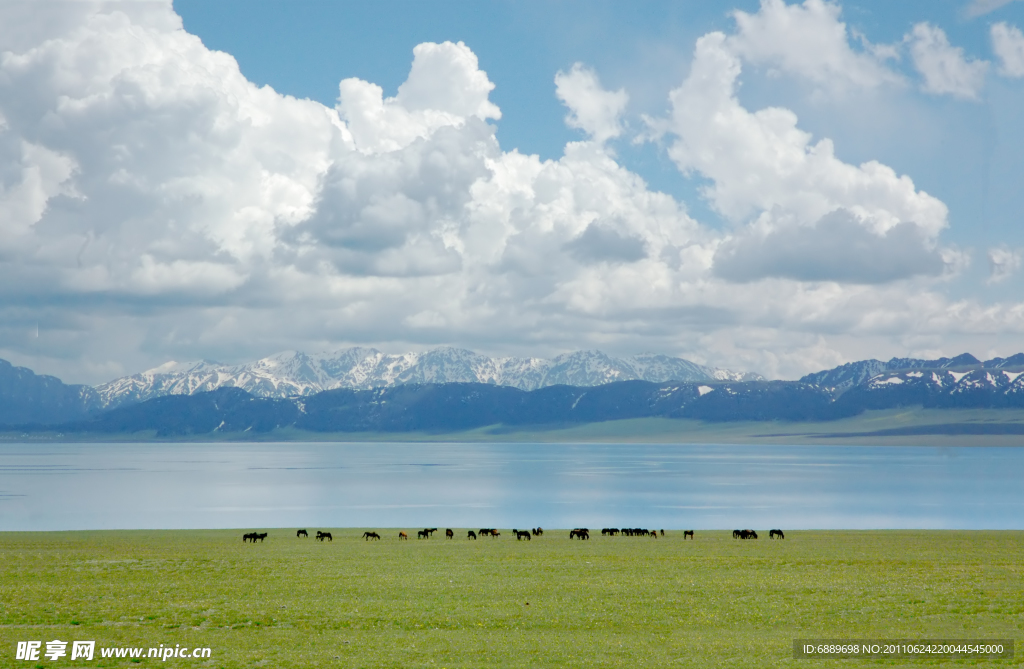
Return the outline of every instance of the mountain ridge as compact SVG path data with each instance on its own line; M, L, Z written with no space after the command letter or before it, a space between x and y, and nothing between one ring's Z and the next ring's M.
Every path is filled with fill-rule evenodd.
M208 361L184 363L170 362L138 374L119 378L95 387L103 407L110 408L166 395L193 394L228 387L240 388L258 397L275 398L310 396L322 391L340 388L366 389L412 384L451 383L480 383L530 390L556 385L591 387L617 381L642 380L654 382L675 381L739 381L762 380L761 376L705 366L680 358L648 353L617 359L600 351L579 351L550 359L505 357L493 358L455 347L440 347L422 353L386 354L372 348L354 347L316 354L285 351L254 361L237 365L225 365Z

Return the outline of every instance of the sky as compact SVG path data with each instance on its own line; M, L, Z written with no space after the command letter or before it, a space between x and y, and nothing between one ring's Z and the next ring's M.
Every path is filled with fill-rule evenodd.
M762 0L726 2L439 2L129 1L15 2L0 2L0 358L76 383L99 383L173 360L249 361L284 350L325 351L357 345L398 353L450 345L486 354L546 357L588 348L619 355L653 352L783 379L865 358L1011 355L1024 350L1024 188L1024 2L999 0L848 2Z

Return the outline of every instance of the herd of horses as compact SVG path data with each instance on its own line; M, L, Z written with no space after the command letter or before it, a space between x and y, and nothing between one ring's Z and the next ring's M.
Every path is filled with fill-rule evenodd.
M731 536L735 539L747 540L748 539L759 539L756 531L748 529L742 530L734 530ZM771 529L769 533L770 539L785 539L784 532L780 529Z
M665 530L650 530L642 528L603 528L600 533L604 536L647 536L652 537L665 536ZM518 541L525 540L530 541L532 536L542 536L544 532L542 528L538 527L522 531L513 528L512 532ZM480 536L500 537L501 533L495 528L482 528L477 532L468 530L466 538L475 540ZM748 529L741 530L737 529L732 532L732 538L741 540L758 539L756 531ZM570 531L569 539L590 540L590 532L588 528L575 528ZM243 535L243 542L261 542L267 537L268 533L249 532ZM428 539L439 529L435 527L417 531L417 539ZM331 533L317 530L315 538L319 541L334 541ZM785 539L782 529L770 529L769 539ZM381 536L377 532L365 531L362 536L365 540L380 540ZM308 538L309 534L306 529L299 529L296 533L296 538ZM684 541L688 538L694 541L694 530L687 530L682 533ZM454 539L454 531L449 527L445 533L447 539ZM399 540L408 540L409 535L401 530L398 534Z
M623 536L652 536L657 538L659 530L650 530L642 528L605 528L601 530L601 535L614 536L620 534ZM693 531L688 530L684 532L684 540L687 533L692 539ZM663 528L660 532L660 536L666 536Z

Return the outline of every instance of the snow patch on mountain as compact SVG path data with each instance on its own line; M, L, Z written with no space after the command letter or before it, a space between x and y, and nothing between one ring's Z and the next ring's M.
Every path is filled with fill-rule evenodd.
M261 397L299 397L337 388L369 389L405 384L466 382L510 386L528 391L554 385L593 386L624 380L704 382L762 380L759 375L707 367L684 359L648 353L624 358L614 358L600 351L579 351L552 359L503 357L492 358L464 349L443 347L420 353L386 354L372 348L355 347L312 354L295 351L284 351L253 362L236 365L226 365L205 361L183 363L169 362L141 373L117 379L96 387L103 406L111 407L171 394L192 394L224 387L236 387Z

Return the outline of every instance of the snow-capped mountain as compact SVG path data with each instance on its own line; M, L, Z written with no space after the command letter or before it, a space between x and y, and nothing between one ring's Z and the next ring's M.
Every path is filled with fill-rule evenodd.
M643 354L626 358L615 358L598 351L583 351L562 355L550 360L535 358L491 358L463 349L444 347L421 353L385 354L375 349L358 347L311 355L294 351L282 352L250 363L227 365L204 361L188 363L170 362L148 371L114 380L96 387L103 406L111 407L170 394L192 394L224 387L238 387L260 397L284 397L305 396L336 388L366 389L406 384L472 382L508 386L529 390L555 385L592 386L623 380L672 381L744 381L762 379L759 375L706 367L683 359L653 354Z
M887 372L897 372L905 370L933 369L938 370L967 370L979 368L992 369L1020 366L1024 366L1024 354L1019 354L1006 358L995 358L986 362L982 362L968 352L951 358L941 358L934 360L927 360L911 358L893 358L886 362L873 359L853 362L831 369L809 374L798 380L803 383L808 383L834 389L841 392L865 382Z

